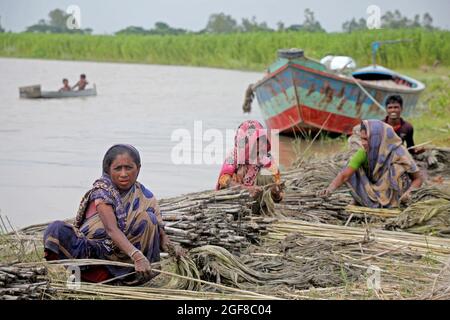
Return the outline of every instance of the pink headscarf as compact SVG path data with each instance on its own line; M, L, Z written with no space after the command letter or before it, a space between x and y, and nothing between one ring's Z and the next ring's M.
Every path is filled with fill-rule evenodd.
M272 158L270 154L271 146L269 137L265 128L257 121L253 120L249 120L242 123L238 128L235 136L234 149L227 157L222 167L219 178L226 173L232 176L236 173L241 166L245 166L245 174L243 181L245 186L253 186L260 169L270 167L272 163ZM258 146L257 141L262 138L266 139L267 143L267 150L262 150L267 152L262 158L250 159L251 151ZM217 183L216 188L218 191L219 187L219 183Z

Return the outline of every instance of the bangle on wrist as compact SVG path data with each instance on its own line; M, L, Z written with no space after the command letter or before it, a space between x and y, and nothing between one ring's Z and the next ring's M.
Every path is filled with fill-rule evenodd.
M140 251L136 248L135 248L131 251L132 252L128 254L130 258L132 258L134 254L135 254Z
M140 261L146 259L148 259L144 256L146 255L141 254L143 255L139 258L133 261L136 262Z

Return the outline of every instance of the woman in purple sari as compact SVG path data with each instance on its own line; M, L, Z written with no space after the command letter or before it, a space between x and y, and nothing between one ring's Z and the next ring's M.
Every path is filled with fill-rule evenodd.
M82 279L86 281L100 282L113 277L123 276L134 271L144 279L149 279L151 275L151 263L160 261L160 250L166 251L173 246L166 235L163 222L157 201L151 191L145 188L137 179L141 166L140 155L134 147L129 145L115 145L106 152L103 161L103 175L94 182L92 189L87 192L81 201L78 212L73 225L60 221L56 221L49 225L44 235L45 256L47 260L72 259L98 259L134 263L134 268L119 267L111 266L82 269Z
M354 128L354 134L350 140L351 144L356 151L347 165L331 183L329 187L319 193L323 196L328 196L346 182L356 203L362 206L374 208L387 208L398 207L401 203L409 200L412 191L422 186L422 179L419 169L408 151L403 145L401 139L390 125L378 120L363 120L360 126Z

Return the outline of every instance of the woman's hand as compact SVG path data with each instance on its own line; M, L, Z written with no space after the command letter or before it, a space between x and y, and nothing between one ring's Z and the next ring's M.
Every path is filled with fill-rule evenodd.
M248 191L249 191L251 197L255 198L263 191L262 187L256 186L251 186L253 187L248 187Z
M417 147L413 149L413 151L415 155L419 155L425 152L426 150L427 152L426 148L422 147Z
M178 245L174 245L170 240L166 233L162 230L161 229L160 238L160 244L161 249L163 252L167 252L171 255L173 255L178 258L178 257L182 257L186 256L187 252L182 247Z
M333 192L332 188L328 187L328 188L321 190L317 193L317 196L326 198L330 196Z
M400 198L400 203L405 204L407 204L411 199L411 191L409 190L403 194Z
M187 256L187 251L179 245L174 245L175 256L176 258L185 257Z
M270 190L271 190L271 196L273 200L277 203L282 201L283 197L283 193L282 188L283 190L283 185L276 184L272 186Z
M151 265L147 258L146 258L142 252L139 252L132 257L136 260L134 260L135 270L138 276L140 276L144 278L145 279L149 279L151 276Z
M418 171L410 175L410 177L412 180L411 184L409 188L399 199L400 203L406 204L411 200L412 196L412 191L413 191L421 187L423 180L422 175L420 171Z
M170 240L166 233L162 230L161 229L160 238L160 247L163 252L168 252L169 248Z
M271 188L271 192L274 197L278 197L278 196L281 192L281 188L278 184L274 184Z
M238 184L243 184L243 180L245 176L246 170L244 166L239 166L234 177L235 182L240 183Z
M169 241L167 251L171 257L172 256L173 256L177 258L184 257L187 255L187 251L179 245L176 245Z
M356 171L355 169L348 167L345 168L345 169L340 172L327 188L322 190L317 193L317 196L322 197L328 197L336 190L350 179L350 178Z

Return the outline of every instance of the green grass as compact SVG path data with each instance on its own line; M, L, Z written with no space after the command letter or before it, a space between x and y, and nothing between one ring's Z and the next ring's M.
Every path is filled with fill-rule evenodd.
M432 69L426 72L423 70L405 70L405 72L424 82L428 86L420 100L418 108L418 114L408 120L413 124L415 132L415 143L418 144L432 140L434 145L441 146L450 146L450 68L440 68Z
M6 33L0 34L0 56L11 57L122 62L200 66L247 70L263 70L276 59L276 49L296 47L304 49L307 56L318 59L328 54L350 55L355 58L360 66L371 63L371 53L370 44L377 40L400 39L412 39L414 42L383 46L379 52L379 63L392 68L411 68L423 65L431 65L438 59L442 65L450 66L450 31L439 31L431 32L419 29L405 29L403 30L377 30L356 32L351 34L341 33L315 33L293 32L261 33L242 33L217 35L205 34L197 35L193 34L174 36L104 36L57 34L20 34Z

